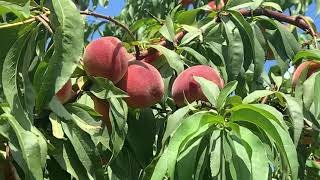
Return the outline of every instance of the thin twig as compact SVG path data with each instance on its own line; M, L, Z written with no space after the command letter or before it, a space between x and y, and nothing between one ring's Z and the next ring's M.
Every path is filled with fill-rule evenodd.
M149 11L147 9L143 10L148 13L147 14L157 21L160 25L163 25L163 23L155 16Z
M113 23L118 26L119 26L125 30L134 41L136 39L134 35L129 29L127 26L116 20L112 17L111 16L107 16L93 12L87 11L80 11L80 14L84 15L91 16L99 18L105 19ZM140 50L138 46L136 44L135 49L137 58L139 55L140 57Z
M9 28L13 27L18 26L29 23L36 21L36 19L37 18L33 17L29 19L27 19L27 20L14 23L1 25L0 28L1 29Z
M51 34L53 34L53 31L48 22L41 16L36 16L35 18L42 23Z

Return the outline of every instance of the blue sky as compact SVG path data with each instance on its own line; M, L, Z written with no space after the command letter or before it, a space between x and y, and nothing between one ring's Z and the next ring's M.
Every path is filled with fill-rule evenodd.
M124 0L110 0L107 8L98 7L96 11L101 14L112 16L118 16L124 6L125 5ZM309 7L309 11L305 14L315 20L315 23L318 29L320 28L320 18L316 16L316 6L317 5L313 4ZM267 61L266 65L265 66L265 70L268 72L271 66L276 64L275 63L277 62L273 61ZM91 18L89 18L89 20L96 21L100 21L99 19ZM98 35L93 38L98 38L99 36Z

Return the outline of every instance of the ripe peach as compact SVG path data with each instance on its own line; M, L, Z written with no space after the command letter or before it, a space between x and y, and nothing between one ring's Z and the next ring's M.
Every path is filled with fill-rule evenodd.
M217 9L217 11L221 10L224 6L224 1L222 0L220 0L220 4L219 2L218 6L216 6L215 1L212 1L208 3L208 4L212 10L216 11Z
M102 77L106 78L110 80L115 83L116 83L123 77L127 70L128 60L129 60L135 57L128 52L123 46L121 41L115 37L104 37L91 42L86 48L84 54L83 62L85 71L91 76Z
M181 0L180 2L183 6L187 6L193 3L193 0Z
M72 87L72 85L71 80L68 80L66 84L56 93L56 96L62 104L63 104L70 100L73 94Z
M138 61L129 62L128 70L126 74L123 79L119 81L118 87L125 91L130 96L125 99L129 107L140 108L148 107L157 103L161 100L164 94L164 84L161 76L158 70L151 65L147 63Z
M111 122L109 116L109 104L104 100L98 98L94 96L93 95L92 99L94 103L94 107L95 111L99 113L101 116L102 114L102 119L106 126L107 126L108 132L111 132L112 128Z
M203 65L198 65L189 68L185 70L180 74L178 76L175 80L172 87L172 96L175 103L179 106L185 105L184 104L184 98L185 96L189 103L196 100L200 100L207 101L207 100L201 89L200 85L195 81L193 76L195 76L202 77L215 83L219 88L223 88L224 86L224 82L220 75L218 71L211 67Z
M147 56L141 61L144 62L151 64L158 59L161 55L162 54L158 51L155 53Z
M298 82L298 80L301 74L305 68L308 68L307 77L307 78L311 76L312 74L320 69L320 62L309 61L305 61L307 62L304 62L298 66L293 75L292 82L293 89L295 87Z

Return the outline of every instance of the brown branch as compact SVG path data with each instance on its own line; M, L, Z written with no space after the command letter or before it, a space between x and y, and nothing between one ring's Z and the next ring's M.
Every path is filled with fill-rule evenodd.
M103 19L105 19L113 23L118 26L119 26L126 31L133 40L135 40L136 39L134 35L129 29L127 26L116 20L112 17L111 16L107 16L93 12L87 11L80 11L80 14L84 15L91 16ZM140 55L140 50L138 46L136 44L135 49L136 53L136 57L139 57Z
M277 11L266 9L258 9L254 10L244 9L239 10L239 11L244 17L259 16L263 15L272 18L281 22L286 22L286 23L294 25L305 31L314 37L318 35L315 33L312 27L307 23L305 21L302 16L290 16ZM137 55L137 59L142 59L149 55L153 54L157 51L154 49L150 48L150 49L142 51L139 57ZM185 31L181 31L183 32L179 32L176 36L176 42L179 42L185 36L187 32ZM171 45L165 40L162 40L155 44L160 45L167 47Z
M315 36L316 35L313 30L308 23L307 24L301 16L290 16L277 11L266 9L257 9L253 11L252 10L244 9L239 10L239 11L242 15L246 17L255 16L259 16L263 15L277 20L281 22L286 22L286 23L294 25L309 33L313 36Z

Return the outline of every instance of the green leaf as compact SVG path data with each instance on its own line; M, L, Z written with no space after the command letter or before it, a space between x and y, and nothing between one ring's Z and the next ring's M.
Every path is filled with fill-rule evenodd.
M63 169L68 172L71 176L77 179L82 180L92 179L89 175L79 159L70 141L64 141L51 138L50 141L55 148L53 152L53 156L54 158L58 163L61 167Z
M13 148L20 151L16 153L21 153L21 158L20 156L18 160L17 158L16 160L17 156L13 155L14 159L19 162L20 167L23 169L25 177L26 180L30 180L43 179L43 175L41 165L42 165L41 158L41 148L40 150L38 139L36 135L29 131L24 130L23 128L16 120L12 115L8 114L4 114L0 116L1 119L6 119L9 123L13 130L18 141L19 142L12 142L14 146Z
M114 85L113 82L107 79L100 77L94 77L93 85L91 86L90 90L94 92L92 93L97 97L101 99L115 98L121 98L128 97L128 96L125 92Z
M289 129L287 125L285 120L284 119L284 115L280 112L274 107L270 106L266 104L251 104L249 105L253 106L258 109L255 110L258 111L263 114L264 114L264 116L269 118L270 119L274 120L276 122L280 125L285 129L287 130Z
M103 124L102 121L97 121L92 118L89 113L80 107L75 106L72 104L68 104L70 105L66 105L66 109L71 115L76 125L85 132L91 135L95 135L99 134L102 129Z
M253 102L263 97L271 95L275 93L275 92L267 90L258 90L253 92L243 99L243 103L246 104L252 103Z
M190 9L192 10L185 11L179 14L177 18L178 23L183 24L191 25L195 23L197 16L200 10L201 9Z
M0 0L0 14L5 14L9 12L11 12L15 14L17 16L22 19L24 18L28 18L30 15L30 1L28 0Z
M190 54L196 58L200 64L207 65L209 65L210 60L209 62L206 58L207 57L205 57L195 50L189 47L181 47L181 49L182 49Z
M179 75L184 69L184 64L182 60L181 62L180 56L175 52L164 47L160 45L152 45L149 47L151 47L157 50L166 57L168 64L169 62L170 67L174 69Z
M113 145L113 155L116 156L121 150L124 144L125 139L128 131L127 119L128 109L127 105L124 101L123 99L111 98L107 101L109 101L110 108L112 116L109 115L112 123L112 131L111 138Z
M319 74L315 77L314 92L315 92L314 95L314 101L315 111L315 115L318 120L320 119L320 96L318 92L320 92L320 74Z
M62 127L61 122L57 115L53 113L51 113L49 117L50 123L51 121L52 132L53 136L58 139L64 139L64 133Z
M276 3L272 2L263 2L262 5L262 7L270 7L278 11L282 12L283 11L280 5Z
M43 106L48 104L56 92L58 92L69 79L73 72L76 68L79 62L83 52L84 24L83 19L73 2L68 0L56 0L52 2L50 21L55 32L53 39L54 43L54 52L49 62L49 64L45 74L44 75L40 91L38 95L38 99L36 107L37 110L41 109Z
M234 91L235 91L236 87L237 87L238 83L237 81L232 81L228 83L221 91L218 97L217 103L217 107L219 111L224 107L224 105L226 102L227 97Z
M316 99L315 94L317 94L317 91L315 91L315 85L316 81L315 80L317 76L318 75L320 74L319 72L315 72L317 73L312 74L308 79L303 82L303 86L301 94L305 96L303 96L304 109L305 107L308 111L314 102L315 101L317 101L317 97ZM301 75L302 76L304 71L303 71Z
M284 25L277 21L275 21L276 24L278 28L278 30L281 35L282 39L285 49L285 50L287 54L290 59L293 59L297 53L301 50L301 46L296 39L294 35L285 28Z
M241 141L247 144L247 146L245 145L246 150L249 156L251 163L251 178L254 179L268 179L269 175L269 163L268 165L269 160L267 156L267 154L264 148L264 144L262 142L253 132L246 128L241 126L239 126L236 124L232 124L231 127L235 126L237 128L233 128L239 135L241 139Z
M286 100L287 104L287 107L289 111L290 116L292 120L293 128L293 135L294 135L293 139L296 146L298 146L300 139L304 126L304 122L303 109L302 107L292 96L288 95L283 95Z
M197 29L195 30L189 31L182 39L179 45L179 46L183 46L187 44L198 37L200 37L202 34L200 30L201 29Z
M64 131L66 135L69 139L79 158L83 165L86 169L88 173L92 176L93 179L104 179L104 175L100 157L98 152L96 148L89 135L85 132L75 126L75 124L69 122L69 123L62 122L62 126Z
M0 50L0 71L2 72L3 62L7 54L11 47L15 42L18 38L19 29L23 27L20 26L15 27L2 29L0 29L0 37L1 41ZM4 94L0 95L1 100L5 99ZM1 88L1 92L2 90L2 81L0 82ZM2 74L1 72L0 75L0 79L2 80Z
M304 50L297 53L294 58L292 62L294 64L298 62L299 60L304 59L312 59L320 61L320 50L314 49L312 50Z
M231 163L231 161L233 157L236 154L233 154L232 149L232 144L230 144L230 141L229 143L228 138L226 133L225 131L222 137L222 146L224 158L228 163Z
M200 137L196 137L190 138L190 140L192 144L188 144L188 146L184 147L182 151L180 153L177 159L176 169L177 173L178 174L177 179L191 179L193 176L196 164L197 164L197 155L201 142L203 136L201 134ZM202 131L199 131L196 133L202 133Z
M244 179L250 177L251 177L251 163L245 148L244 148L242 144L241 144L235 140L231 140L231 137L228 136L228 142L233 145L230 145L231 148L232 146L232 151L233 155L232 156L232 160L230 163L230 164L232 163L235 169L236 174L237 178L235 179ZM256 168L255 166L254 168Z
M200 77L194 76L195 81L199 83L201 89L205 96L209 101L212 105L216 107L217 98L218 98L220 91L218 86L213 82L206 79L202 77Z
M271 137L277 146L285 164L287 164L290 169L292 179L297 179L298 175L298 169L299 165L298 164L296 148L295 147L288 132L286 131L280 126L276 122L272 121L264 115L250 107L250 105L240 105L231 109L231 115L230 120L231 122L242 121L246 121L254 124L259 127Z
M48 152L47 140L41 131L39 130L35 127L33 127L31 132L35 134L37 138L40 149L41 166L44 169L46 165L47 158Z
M262 74L264 70L265 58L265 53L262 45L259 40L262 39L265 41L265 40L261 31L257 25L255 24L253 24L253 30L255 31L254 35L254 39L255 47L254 45L255 56L253 60L254 64L254 80L257 81Z
M151 108L146 108L148 109L142 109L139 115L139 117L132 117L137 115L134 112L133 114L127 118L131 120L129 121L128 122L128 133L127 138L126 138L131 150L133 151L139 162L143 167L146 167L150 162L150 161L153 157L153 151L156 151L156 136L158 136L158 134L159 128L163 125L158 120L154 114Z
M101 121L96 120L93 118L91 113L95 113L93 114L96 115L96 112L88 106L76 103L72 103L74 104L70 104L66 105L66 109L70 112L73 118L73 120L78 127L89 134L96 145L100 143L106 147L109 147L109 143L110 139L108 131L106 125Z
M222 150L221 143L221 139L220 137L214 142L216 142L212 151L210 154L210 163L211 175L212 177L216 177L218 175L221 168L221 157L223 153L223 152L220 151Z
M175 31L173 22L170 16L167 16L166 19L165 23L159 31L166 39L167 40L174 43L175 39Z
M63 129L64 133L69 139L79 159L82 163L86 170L90 178L104 179L102 166L100 157L99 153L94 144L89 134L83 131L72 121L73 117L72 116L54 96L49 105L52 110L56 115L65 120L60 122Z
M244 59L243 66L246 71L254 60L255 54L255 45L254 34L253 30L251 26L245 19L238 11L229 11L231 15L231 19L232 21L239 30L240 34L241 34L242 42L245 43L244 46ZM259 1L254 1L257 2L259 5Z
M32 93L32 86L28 78L28 70L29 64L32 58L32 43L28 44L29 37L30 38L30 42L34 41L35 33L29 33L30 28L35 28L31 25L23 29L23 30L27 32L20 37L13 45L8 52L3 64L2 75L2 83L5 88L3 90L7 101L12 110L11 109L12 113L20 124L24 129L31 129L32 118L33 114L33 107L34 101ZM22 78L21 75L27 76L26 78ZM27 43L30 47L25 47ZM24 87L24 91L20 89Z
M224 26L225 31L224 34L226 39L227 45L225 52L223 53L225 57L227 71L229 76L230 80L235 80L239 74L241 69L243 65L244 57L244 51L243 42L239 31L235 26L230 20L229 17L227 17L223 16L221 19Z
M162 139L162 144L164 145L168 138L173 135L173 134L180 124L185 120L184 118L188 113L190 110L189 106L184 106L186 107L181 108L176 111L171 115L168 117L167 122L166 129Z
M183 122L175 132L168 146L164 151L160 158L156 164L151 179L154 180L160 180L167 176L166 175L167 173L170 178L174 177L175 166L179 151L179 147L184 141L187 138L198 132L199 129L204 128L209 128L210 125L217 123L223 123L223 118L220 116L213 115L207 112L201 112L203 113L198 113L191 116L184 120Z

